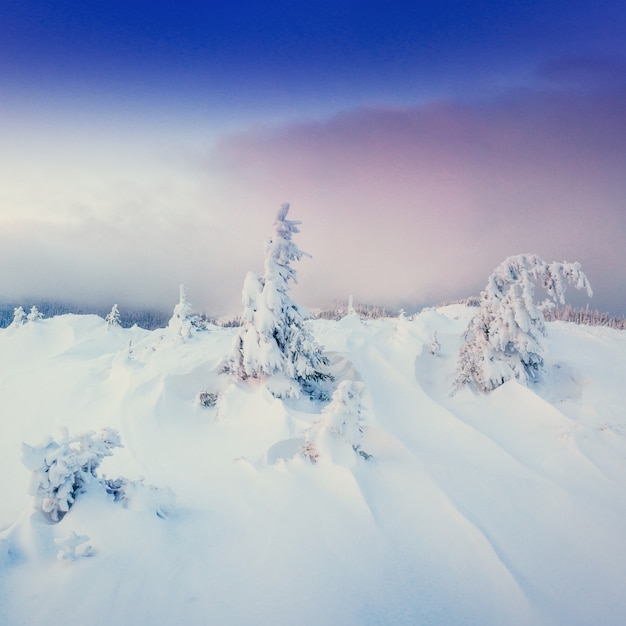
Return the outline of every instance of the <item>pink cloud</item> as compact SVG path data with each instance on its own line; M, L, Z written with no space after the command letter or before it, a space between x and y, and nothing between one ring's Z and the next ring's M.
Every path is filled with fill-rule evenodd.
M313 300L328 295L337 297L354 292L367 299L421 302L474 293L482 287L490 270L508 255L524 251L535 252L549 259L580 260L595 281L598 305L619 306L611 292L626 287L609 269L609 263L623 262L626 245L624 202L626 195L626 92L541 92L527 90L484 103L432 103L411 108L376 108L347 112L321 122L308 122L224 137L209 158L208 168L221 179L222 189L255 216L286 200L292 201L294 215L304 220L301 242L315 257L302 272L310 283L305 290Z
M523 91L481 103L435 102L413 107L382 107L349 111L323 121L308 121L224 136L204 158L174 156L137 182L137 170L124 167L123 185L116 176L93 175L94 183L87 186L78 169L66 174L57 204L77 207L70 219L53 225L25 219L0 229L0 261L6 269L0 290L3 298L38 295L111 304L124 302L169 307L176 303L179 282L187 285L190 298L200 309L215 313L239 311L242 282L247 270L262 271L263 243L269 233L275 210L286 200L292 203L292 217L304 221L296 242L314 257L298 263L299 283L293 295L306 306L315 306L353 294L358 301L411 307L479 293L492 269L511 253L534 252L549 260L580 260L594 287L592 306L626 314L626 258L626 118L626 90L591 91L580 88L568 91ZM45 205L56 188L56 177L35 197Z

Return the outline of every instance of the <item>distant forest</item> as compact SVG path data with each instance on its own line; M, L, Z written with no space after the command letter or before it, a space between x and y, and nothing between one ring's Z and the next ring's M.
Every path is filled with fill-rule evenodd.
M0 303L0 328L7 327L13 320L15 308L21 306L27 314L33 305L47 318L65 314L96 314L104 319L112 308L96 307L55 302L37 301L24 303ZM121 326L130 328L135 325L148 330L166 326L171 316L171 311L162 311L149 309L135 308L124 309L120 306L120 316Z
M65 314L94 314L104 318L110 312L110 308L97 307L55 302L35 301L26 303L0 303L0 328L4 328L12 323L15 308L22 306L27 314L33 305L47 318ZM563 307L548 309L543 313L547 321L566 321L584 325L609 327L626 331L626 317L613 317L612 315L588 308L574 308L568 305ZM323 319L338 320L352 312L357 313L364 319L373 319L400 316L400 311L378 305L346 302L336 302L315 312L314 317ZM129 328L135 325L148 330L166 327L172 315L171 311L132 307L126 308L119 306L121 326ZM201 320L221 326L239 326L241 320L236 316L227 316L219 318L213 318L202 314L198 316ZM457 303L475 306L480 304L477 296L451 302L440 303L437 307Z

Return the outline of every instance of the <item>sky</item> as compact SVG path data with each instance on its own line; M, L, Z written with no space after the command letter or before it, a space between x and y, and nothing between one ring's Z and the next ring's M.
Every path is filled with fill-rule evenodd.
M492 270L509 255L530 251L550 260L580 261L595 291L589 306L618 315L626 315L626 10L621 2L598 0L509 3L499 1L347 2L175 2L126 0L101 2L2 0L0 12L0 302L50 299L97 305L174 307L182 282L195 309L213 314L238 313L246 271L263 272L263 241L270 235L275 212L283 202L291 203L290 218L303 220L296 243L312 256L299 262L295 300L313 308L346 299L412 310L480 292ZM587 300L572 294L572 303L585 306Z

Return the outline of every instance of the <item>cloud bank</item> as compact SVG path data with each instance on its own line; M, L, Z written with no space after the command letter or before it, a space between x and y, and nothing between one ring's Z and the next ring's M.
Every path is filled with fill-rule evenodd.
M0 234L0 261L5 268L0 289L4 298L37 295L95 301L174 306L179 281L187 283L190 300L211 313L238 311L241 283L247 270L262 271L262 243L270 231L274 212L283 201L292 202L291 217L304 221L297 243L314 257L301 261L295 296L305 305L315 306L353 294L357 300L410 307L478 293L492 269L511 253L534 252L549 260L580 260L595 289L592 306L625 314L626 186L626 91L615 78L615 66L609 71L611 88L580 82L589 65L559 64L544 68L545 89L521 90L483 102L439 101L412 107L378 107L347 111L323 121L306 121L223 136L202 154L198 151L172 155L172 172L138 186L111 179L97 200L92 193L68 219L44 223L35 219L4 222ZM133 181L133 169L125 171L125 181ZM568 90L552 88L564 79Z
M305 221L301 240L316 258L304 271L315 299L352 293L371 300L422 303L478 292L492 268L508 255L530 250L552 260L579 259L595 284L600 304L614 308L623 306L624 285L615 268L624 266L626 163L625 92L554 92L522 91L485 103L467 104L440 102L413 108L378 108L348 112L321 123L306 123L224 139L209 159L207 170L219 171L224 185L243 180L240 205L260 212L259 198L276 205L281 198L293 200L295 212Z

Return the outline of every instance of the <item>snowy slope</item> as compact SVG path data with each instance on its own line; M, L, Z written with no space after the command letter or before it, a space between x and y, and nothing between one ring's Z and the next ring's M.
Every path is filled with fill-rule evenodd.
M450 398L456 356L471 310L459 305L424 311L413 319L362 321L353 315L336 322L314 321L314 333L333 361L337 377L364 381L368 426L361 447L372 456L368 461L337 437L320 441L317 464L296 454L308 429L321 417L322 406L308 401L275 399L261 383L236 384L217 374L235 331L215 328L184 341L163 330L108 328L98 316L64 316L0 331L0 470L4 476L0 506L0 625L34 626L59 622L70 625L393 625L622 625L626 611L626 414L626 332L556 323L548 324L546 381L530 390L511 380L487 397L465 389ZM34 508L27 492L31 474L20 461L22 441L34 445L66 426L72 434L105 426L119 429L124 447L102 463L101 472L171 489L176 495L176 509L163 518L154 514L164 493L143 489L124 507L93 483L59 524L50 523ZM71 561L57 559L57 543L71 531L88 536L94 556ZM221 395L216 407L200 407L196 395L203 389ZM435 330L442 348L439 357L427 350Z

